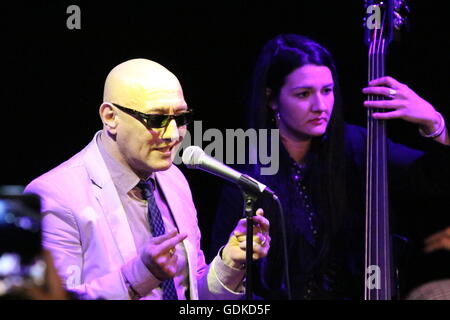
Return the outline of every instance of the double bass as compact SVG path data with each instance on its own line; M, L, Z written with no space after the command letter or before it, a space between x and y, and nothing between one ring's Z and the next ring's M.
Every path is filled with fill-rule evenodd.
M365 234L365 257L364 300L391 300L397 296L396 283L392 254L392 241L389 218L388 178L386 124L385 120L373 119L372 114L376 112L382 112L386 110L369 108L367 112L367 139L366 162L366 211ZM404 17L400 14L408 10L405 1L395 0L385 0L381 1L365 0L365 6L367 15L364 21L365 29L365 41L368 48L368 81L382 77L386 75L386 58L388 49L394 37L394 32L400 29L404 22ZM375 95L369 95L368 100L382 100L386 98Z

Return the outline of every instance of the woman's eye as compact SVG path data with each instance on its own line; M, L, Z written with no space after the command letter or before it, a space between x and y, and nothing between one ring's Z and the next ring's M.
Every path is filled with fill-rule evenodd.
M301 98L305 98L309 96L309 92L307 91L302 91L304 92L300 92L295 94L297 96L295 97Z
M323 91L325 94L329 94L329 93L333 92L333 88L327 88L323 89Z

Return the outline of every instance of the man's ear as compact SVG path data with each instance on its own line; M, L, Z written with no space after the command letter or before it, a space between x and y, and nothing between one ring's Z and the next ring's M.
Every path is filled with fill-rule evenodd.
M99 113L105 128L110 133L114 135L116 132L117 127L118 123L117 113L116 112L111 104L112 103L103 102L99 109Z

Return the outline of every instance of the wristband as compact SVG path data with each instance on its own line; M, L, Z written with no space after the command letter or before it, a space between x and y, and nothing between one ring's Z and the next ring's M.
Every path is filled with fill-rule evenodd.
M440 121L438 128L433 132L429 134L425 134L425 132L421 129L423 128L419 128L419 131L420 135L426 138L435 138L441 135L443 132L446 126L445 125L445 121L441 114L439 112L435 112L439 115Z

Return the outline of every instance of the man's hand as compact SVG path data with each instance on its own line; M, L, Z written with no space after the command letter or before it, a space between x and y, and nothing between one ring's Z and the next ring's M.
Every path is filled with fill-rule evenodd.
M448 227L448 228L442 231L436 233L432 235L425 240L425 246L424 250L426 253L430 253L430 252L442 249L446 250L450 250L450 227Z
M188 236L185 234L179 234L175 229L169 233L163 235L159 237L155 237L149 240L149 241L145 247L141 252L141 258L143 262L154 276L159 280L163 281L173 277L178 273L177 255L175 254L175 250L176 245L182 242Z
M231 235L227 244L223 249L222 258L225 264L234 268L240 269L246 260L246 230L247 224L246 219L241 219ZM264 217L264 213L262 209L258 209L256 212L256 216L253 217L254 226L253 231L253 259L256 260L267 256L268 251L270 247L269 225L269 221Z

